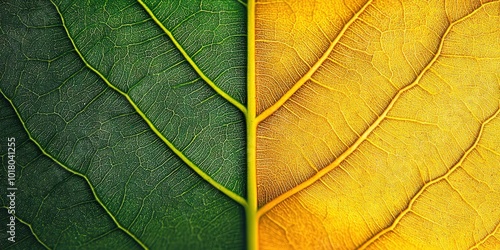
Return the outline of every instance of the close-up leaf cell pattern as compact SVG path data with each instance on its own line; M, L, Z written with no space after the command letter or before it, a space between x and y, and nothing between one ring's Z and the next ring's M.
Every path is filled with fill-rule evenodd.
M0 6L0 155L3 163L0 173L0 223L5 226L14 215L16 223L16 242L9 241L7 230L0 230L0 249L500 249L500 1L490 0L178 0L87 0L5 0ZM7 138L15 137L16 214L9 214Z

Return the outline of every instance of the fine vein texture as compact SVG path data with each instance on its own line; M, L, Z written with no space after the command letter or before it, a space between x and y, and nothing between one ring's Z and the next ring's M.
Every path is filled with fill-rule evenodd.
M109 0L5 0L0 5L0 105L0 224L5 225L10 221L8 192L8 165L7 138L16 137L16 243L8 241L8 230L0 229L0 249L384 249L500 249L500 45L500 0Z
M43 154L34 141L30 140L28 133L24 130L22 124L8 101L3 96L0 103L1 123L7 125L0 132L3 139L16 135L16 161L18 169L16 199L16 236L16 244L11 246L20 249L33 249L54 248L58 246L65 248L82 247L91 247L102 248L106 247L121 248L140 248L141 241L135 241L132 235L118 226L106 212L96 199L85 180L75 174L62 170L58 164L52 160L50 155ZM8 219L11 215L7 213L7 209L1 208L2 221ZM11 236L3 229L0 236L6 239ZM7 180L7 171L1 171L0 176L3 180ZM3 204L8 204L8 199L4 194L0 199ZM6 161L7 155L2 153L2 159ZM51 236L55 234L59 235L58 239ZM81 234L81 237L74 237L75 234ZM2 245L7 245L4 239Z
M245 127L244 114L216 90L221 90L239 103L246 103L245 77L246 23L245 6L235 1L213 4L203 1L143 1L149 10L136 1L12 1L2 4L0 28L2 41L0 87L3 110L11 110L2 119L2 127L14 127L19 129L5 132L2 138L2 167L7 168L4 138L18 137L19 164L17 168L17 186L24 191L19 195L17 216L31 226L33 245L42 248L83 248L90 247L120 249L140 248L163 249L185 249L242 248L245 244L245 204L246 190ZM14 244L2 239L0 247L24 248L22 244ZM39 155L31 158L23 158L24 151ZM6 197L2 191L2 206L7 205ZM1 182L2 190L6 189L7 182ZM166 34L162 27L167 28L172 34Z
M343 6L348 1L258 1L256 9L257 28L257 99L262 118L257 131L257 169L259 204L259 236L261 249L462 249L488 247L498 248L498 229L500 221L500 155L499 133L500 123L500 3L496 1L483 2L465 1L383 1L349 2L350 6Z

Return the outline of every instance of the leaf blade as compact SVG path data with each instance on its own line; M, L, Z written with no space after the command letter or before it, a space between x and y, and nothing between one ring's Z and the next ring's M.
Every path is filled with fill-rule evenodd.
M487 42L498 40L498 30L493 28L499 21L495 13L498 3L471 3L458 8L443 2L429 4L402 2L400 6L374 1L344 35L330 56L311 78L276 113L259 124L259 189L261 248L357 248L399 214L408 200L415 194L415 187L439 175L476 141L476 131L480 131L484 121L497 112L499 107L498 62L496 56L498 48ZM478 243L477 237L466 237L454 229L459 228L473 234L485 234L482 228L473 226L473 220L458 219L462 227L449 225L458 218L447 216L443 208L439 214L445 219L432 222L447 224L450 229L420 230L412 224L433 228L423 222L428 214L405 218L406 224L369 247L386 248L421 248L425 247L450 248L456 239L465 248ZM466 208L474 197L493 193L483 189L477 192L461 187L460 192L452 193L454 186L448 186L450 205L459 210L454 216L481 218L486 214L475 217L474 209ZM469 61L476 60L477 64L463 61L450 62L448 54L468 55ZM442 193L419 203L420 210L437 201L436 197L448 197ZM494 156L484 171L498 177ZM488 215L488 232L494 231L498 215ZM464 73L453 75L459 65L467 65ZM316 2L315 9L328 9L325 3ZM481 29L470 32L471 23L480 24ZM495 202L488 199L487 208L495 207ZM439 234L444 236L432 241L427 239ZM398 24L405 33L398 37ZM450 20L451 26L443 26L446 20ZM457 75L463 77L468 84L463 83ZM284 77L276 71L276 78ZM302 15L298 9L294 16ZM295 26L303 25L296 20ZM284 27L286 23L274 26ZM470 43L474 49L467 48Z
M68 40L55 8L47 0L28 7L27 3L11 1L2 12L2 36L2 40L8 43L13 53L1 50L2 69L7 61L13 62L12 68L7 68L0 81L0 88L19 110L20 115L44 150L74 171L81 172L96 187L96 191L102 202L124 227L135 235L149 248L215 248L225 246L239 248L244 244L243 207L210 185L193 171L158 136L134 108L133 104L147 116L150 123L182 153L194 163L201 164L201 168L223 188L241 200L246 185L243 178L244 122L240 111L228 103L196 75L189 65L161 31L148 17L139 4L129 1L100 2L54 1L64 18L68 33L73 38L75 46ZM50 247L56 247L53 237L46 234L40 237ZM37 211L28 209L19 215L27 218ZM239 76L226 73L218 79ZM37 233L43 232L43 227L34 227ZM81 237L77 239L92 244L88 239ZM223 12L211 14L226 17ZM34 75L25 74L28 67ZM77 47L81 56L73 50ZM102 237L105 242L112 238ZM237 89L232 85L232 94Z

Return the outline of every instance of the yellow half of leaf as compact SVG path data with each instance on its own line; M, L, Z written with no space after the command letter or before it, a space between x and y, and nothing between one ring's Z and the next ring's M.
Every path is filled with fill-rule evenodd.
M334 249L403 249L420 248L435 249L500 248L500 3L496 1L318 1L257 1L255 14L256 24L257 142L257 160L260 248Z

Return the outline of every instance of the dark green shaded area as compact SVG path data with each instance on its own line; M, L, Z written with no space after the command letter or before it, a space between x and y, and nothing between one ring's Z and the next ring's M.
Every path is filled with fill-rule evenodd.
M145 4L150 8L156 17L173 35L204 73L218 86L241 103L246 104L246 43L247 39L246 12L246 6L236 0L171 0L167 1L155 0L144 0Z
M1 144L2 169L0 173L1 207L9 207L8 199L7 164L8 157L6 153L7 137L15 137L16 151L15 157L16 163L15 198L15 215L25 223L16 219L16 243L12 244L7 238L6 227L10 216L5 208L0 209L2 230L0 230L0 249L25 249L66 248L109 248L132 249L140 247L135 241L118 228L95 199L84 179L66 171L56 164L48 157L42 154L35 144L30 141L17 116L4 97L0 97L0 122L3 126L0 132ZM26 224L30 224L31 230Z
M15 136L19 141L19 187L20 191L18 216L30 224L41 241L51 248L106 248L127 249L140 247L140 243L152 249L196 249L241 248L245 246L243 208L199 177L167 147L136 112L126 98L105 84L105 80L85 65L85 60L114 86L127 94L158 130L192 161L218 182L242 196L245 192L245 135L243 115L202 81L168 38L136 2L128 1L8 1L1 6L0 41L0 89L2 93L0 120L2 137ZM238 66L244 56L245 45L231 37L242 37L236 31L244 30L246 23L231 19L230 25L203 27L218 32L216 40L199 35L198 26L178 28L175 34L186 37L179 40L209 77L236 98L244 97L244 69ZM227 15L245 17L241 3L228 1L220 11L211 6L206 24L224 23ZM193 19L189 13L177 8L158 7L181 17L185 15L184 24ZM205 44L219 41L224 36L228 42L221 47ZM202 52L192 52L196 46L212 47ZM0 185L3 205L6 183ZM192 1L181 2L200 7L199 3ZM31 234L25 242L35 242Z
M12 237L7 232L7 228L6 224L10 223L10 217L11 215L7 213L7 209L0 209L0 225L2 225L2 229L0 232L0 236L2 240L0 246L4 249L22 249L20 250L29 249L34 249L32 250L41 249L46 249L36 238L32 233L27 225L23 224L19 221L15 221L16 232L15 243L8 241L8 237Z

